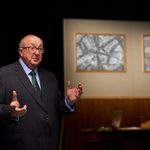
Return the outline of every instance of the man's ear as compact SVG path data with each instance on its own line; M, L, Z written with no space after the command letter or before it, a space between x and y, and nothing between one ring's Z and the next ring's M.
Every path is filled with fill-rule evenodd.
M20 56L22 56L22 48L18 48L18 53L19 51Z

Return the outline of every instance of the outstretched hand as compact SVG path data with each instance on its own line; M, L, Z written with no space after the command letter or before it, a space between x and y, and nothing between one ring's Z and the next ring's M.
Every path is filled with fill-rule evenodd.
M13 91L12 96L12 103L11 101L10 106L11 116L14 117L20 117L24 115L27 111L27 106L25 105L22 107L21 108L19 102L17 98L17 94L16 91Z
M67 83L67 97L70 103L73 104L79 99L83 92L82 84L80 83L78 83L77 87L71 87L71 83L69 80Z

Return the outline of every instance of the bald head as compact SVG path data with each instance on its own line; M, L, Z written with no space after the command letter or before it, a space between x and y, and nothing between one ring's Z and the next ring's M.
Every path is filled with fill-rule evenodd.
M22 38L19 44L19 49L18 49L20 56L26 65L31 69L36 69L42 60L43 51L40 50L43 50L43 41L37 36L33 35L29 34L31 35L28 35Z
M19 47L30 46L30 45L34 45L39 44L37 43L43 44L43 41L41 40L42 39L37 36L30 34L22 38L19 44Z

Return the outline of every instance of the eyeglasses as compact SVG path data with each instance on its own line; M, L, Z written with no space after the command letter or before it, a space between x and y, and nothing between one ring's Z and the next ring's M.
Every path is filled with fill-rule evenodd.
M30 46L26 47L21 47L21 48L26 49L30 52L33 53L37 52L38 49L38 52L42 54L43 52L44 54L45 50L43 47L38 47L38 48L34 46Z

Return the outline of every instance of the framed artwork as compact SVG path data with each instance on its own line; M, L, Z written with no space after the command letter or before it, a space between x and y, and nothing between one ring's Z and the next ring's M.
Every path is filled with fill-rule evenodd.
M121 72L125 71L125 35L117 34L101 34L81 33L76 33L75 35L75 39L76 59L76 71L80 72L91 71L114 72Z
M148 35L143 35L143 48L144 62L144 71L146 72L150 72L150 34Z

